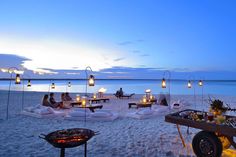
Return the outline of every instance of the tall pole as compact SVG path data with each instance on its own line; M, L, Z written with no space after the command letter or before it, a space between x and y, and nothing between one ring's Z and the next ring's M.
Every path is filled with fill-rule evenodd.
M7 112L6 119L8 119L9 107L10 96L11 82L12 78L12 74L11 72L10 79L10 80L8 92L7 106Z
M11 74L10 76L10 80L8 92L7 105L7 110L6 119L8 119L9 115L9 109L10 95L11 86L12 74L14 71L14 70L19 71L18 68L14 67L9 67L11 68L8 68L7 72ZM18 75L20 74L15 74Z
M89 69L92 73L93 72L90 66L88 66L85 68L86 80L85 78L86 82L85 95L87 98L87 92L88 78L88 71Z
M22 76L23 87L22 98L22 111L24 107L25 97L25 77L23 76L27 76L28 78L28 82L27 87L31 87L30 78L28 75L24 74ZM29 83L30 83L30 84L29 85Z
M92 71L91 67L90 66L88 66L85 69L86 78L85 81L86 81L85 96L87 97L88 95L87 95L87 85L88 85L88 70L91 70ZM84 118L85 126L86 126L86 106L85 106L85 119ZM85 101L86 101L86 100ZM86 105L86 104L85 104Z
M195 81L194 76L190 76L189 78L190 84L192 82L193 83L193 87L194 101L194 106L196 110L196 99L195 86ZM192 80L191 79L192 77ZM191 87L190 86L190 88L191 88Z
M21 110L23 110L24 104L24 79L22 79L23 81L23 86L22 99L22 105Z

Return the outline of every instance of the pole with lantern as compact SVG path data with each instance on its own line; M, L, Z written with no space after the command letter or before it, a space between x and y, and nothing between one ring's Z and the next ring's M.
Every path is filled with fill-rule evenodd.
M23 90L22 93L22 105L21 110L23 110L24 106L24 96L25 98L24 89L24 83L25 79L24 76L27 76L28 80L27 78L27 88L29 88L33 85L31 85L31 81L30 76L26 74L22 74Z
M195 110L196 108L196 99L195 86L194 82L195 80L193 76L190 76L187 84L187 88L191 89L193 86L193 90L194 94L193 92L194 96L194 100Z
M202 91L202 107L203 105L203 79L199 80L198 85L201 87Z
M69 81L66 86L66 92L68 92L68 88L72 87L71 86L71 82Z
M88 65L85 69L86 79L85 78L86 82L85 95L85 100L81 102L83 103L82 104L85 108L85 124L86 126L86 99L88 95L87 94L87 86L89 85L90 86L94 86L95 84L95 79L94 75L90 74L88 77L88 70L90 70L90 73L93 73L92 68L89 66Z
M9 110L10 94L11 86L12 76L14 72L16 75L15 80L15 84L21 84L20 72L21 73L23 74L24 72L19 70L18 68L14 67L10 67L10 68L2 70L2 72L6 72L10 73L10 79L8 91L7 104L7 110L6 119L8 119L9 115Z
M56 87L55 83L51 81L53 80L50 80L50 81L48 92L48 95L50 93L50 89L55 89Z
M171 98L170 87L171 73L169 70L165 70L167 71L164 71L163 75L162 84L161 83L162 87L162 88L166 88L166 82L165 75L168 74L168 83L169 97L169 107L171 104L170 105L171 101Z

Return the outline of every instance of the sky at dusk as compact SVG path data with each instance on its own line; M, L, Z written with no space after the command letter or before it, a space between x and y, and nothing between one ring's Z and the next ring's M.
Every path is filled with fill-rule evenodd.
M0 68L7 68L13 66L23 69L30 74L34 71L45 71L61 77L74 78L77 74L82 76L83 71L88 65L99 75L103 78L151 78L161 76L164 70L169 70L178 78L181 74L192 73L197 76L201 76L211 79L235 79L236 73L236 64L235 60L236 56L236 9L236 1L232 0L115 0L42 0L38 1L30 0L0 0ZM0 77L6 77L4 73L0 72Z

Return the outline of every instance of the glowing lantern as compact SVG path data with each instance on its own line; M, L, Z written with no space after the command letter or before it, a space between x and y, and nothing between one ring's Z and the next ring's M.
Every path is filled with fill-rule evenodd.
M94 86L95 82L93 74L92 76L91 74L88 81L89 85L90 86Z
M68 87L71 87L71 82L68 82Z
M51 85L51 89L55 89L55 83L52 83Z
M20 74L16 74L15 83L16 84L20 84L21 83Z
M166 81L163 77L162 82L162 88L166 88Z
M191 81L189 80L187 85L189 89L190 88L192 87Z
M198 82L199 86L203 86L203 84L202 80L199 80L199 84Z
M31 80L28 80L27 87L31 87Z

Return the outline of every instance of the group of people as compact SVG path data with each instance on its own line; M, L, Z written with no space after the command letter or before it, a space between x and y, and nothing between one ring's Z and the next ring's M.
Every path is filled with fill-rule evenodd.
M121 88L118 90L117 90L115 95L118 97L120 97L124 95L123 89Z
M50 93L50 95L46 94L44 96L42 101L42 105L44 106L48 106L54 108L59 108L57 107L62 108L63 108L63 102L66 101L73 101L73 100L70 96L68 92L64 93L62 93L61 96L61 101L59 102L56 101L54 97L54 93Z

